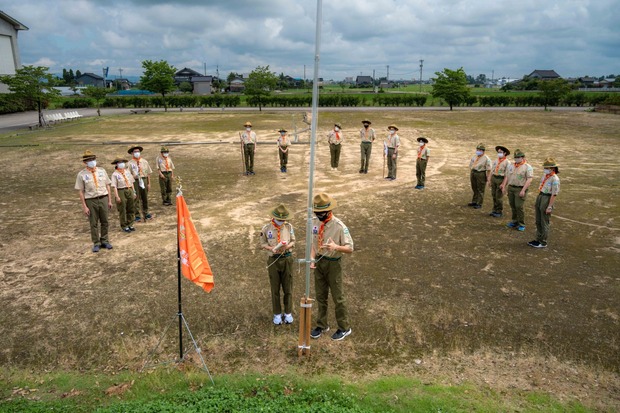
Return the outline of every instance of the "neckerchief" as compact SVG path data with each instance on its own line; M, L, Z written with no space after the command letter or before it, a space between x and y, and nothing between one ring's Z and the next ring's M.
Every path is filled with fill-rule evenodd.
M165 163L166 171L170 171L168 160L168 157L164 157Z
M494 174L497 175L499 168L502 162L504 162L506 159L505 155L504 157L500 159L502 160L499 160L496 166L496 168Z
M330 210L330 212L327 218L323 221L321 221L321 224L318 233L318 247L320 250L323 243L323 234L325 226L331 220L333 216Z
M471 169L474 170L474 169L477 164L477 163L479 160L484 154L482 155L477 156L476 160L472 163Z
M279 244L281 239L281 226L277 225L277 224L275 221L275 219L272 219L271 222L275 229L276 229L277 233L277 244Z
M539 188L539 193L543 191L542 190L547 180L554 175L555 175L555 171L553 171L549 174L545 175L545 177L541 184Z
M422 154L425 148L425 145L424 145L418 148L418 154L417 158L420 159L421 159Z
M95 188L98 189L98 182L96 172L96 167L92 169L87 167L87 170L92 173L94 184L95 184Z
M141 167L140 158L137 158L133 157L133 158L136 162L138 169L138 177L141 177Z
M126 186L125 188L129 188L130 186L129 182L125 174L125 170L123 169L117 169L118 173L121 174L125 182Z

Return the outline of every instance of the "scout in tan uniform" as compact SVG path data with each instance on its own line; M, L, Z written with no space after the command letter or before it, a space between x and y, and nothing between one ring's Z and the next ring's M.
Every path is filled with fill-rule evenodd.
M75 189L78 190L84 214L89 218L91 238L93 245L92 252L99 252L100 248L113 249L108 239L108 230L109 226L108 217L108 210L112 208L112 202L110 188L110 180L106 171L102 168L97 166L96 157L92 152L87 150L82 156L82 160L85 165L85 169L81 170L77 175Z
M486 183L490 177L491 173L491 160L485 153L485 145L481 143L476 147L476 154L471 158L469 166L470 170L470 182L473 193L472 202L467 205L477 209L481 209L483 202Z
M280 163L280 168L281 172L285 173L287 172L288 154L289 147L291 143L286 130L282 128L278 131L280 135L277 142L278 147L278 151Z
M245 175L255 175L254 170L254 156L256 151L257 137L256 133L252 131L252 125L249 121L244 124L245 130L240 136L241 141L243 145L243 149L245 165Z
M268 251L267 265L271 289L273 317L273 323L279 325L283 323L290 324L293 322L292 310L292 293L293 281L292 270L294 262L292 255L292 249L295 244L295 237L294 230L291 224L287 222L290 213L284 205L279 205L271 211L271 221L261 229L260 242L261 248ZM283 314L280 299L280 293L281 289L283 294L284 310Z
M135 179L134 188L137 195L134 202L134 207L136 216L134 221L141 221L141 209L145 221L151 219L152 215L148 211L148 193L150 190L150 174L153 172L147 160L141 157L141 153L144 149L140 146L131 146L128 151L128 154L132 155L132 159L128 163L130 171Z
M514 164L508 165L506 175L502 184L502 190L504 194L508 193L508 198L512 213L512 219L507 225L507 227L516 229L519 231L525 231L524 210L524 205L527 192L533 178L533 168L527 162L524 154L520 149L516 149L514 156Z
M339 164L339 160L341 152L342 144L344 137L342 133L341 126L339 123L335 123L333 130L329 133L327 137L330 148L330 161L331 167L333 171L337 170Z
M501 188L508 166L510 162L506 159L510 152L506 147L500 146L496 146L497 158L493 163L491 169L491 175L487 182L487 183L491 189L493 200L493 207L492 212L488 215L495 217L502 217L503 211L503 193Z
M396 179L397 167L397 160L400 143L399 137L397 133L398 129L395 125L389 125L388 128L389 134L386 138L384 142L384 156L387 156L388 176L384 179L394 180Z
M130 172L126 168L128 160L122 158L117 158L111 163L115 166L115 170L111 176L111 186L113 190L119 214L119 221L122 230L128 233L135 230L133 226L135 213L134 206L134 200L136 196L133 185L134 179Z
M156 161L156 167L158 172L160 189L163 205L168 206L172 205L171 197L172 191L172 184L174 177L174 171L175 167L170 156L168 148L163 145L160 150L160 155L157 156Z
M547 158L543 164L544 171L539 188L539 193L537 197L535 205L536 217L536 224L537 230L536 235L536 239L527 243L534 248L546 248L550 224L550 218L555 205L556 198L560 191L560 180L558 176L559 172L559 164L552 158Z
M331 291L334 304L338 329L332 336L332 340L341 340L348 336L351 332L343 289L341 258L344 253L352 253L354 248L353 241L348 229L342 221L334 216L332 211L336 206L336 201L325 193L320 193L313 198L313 210L315 214L312 231L313 235L311 254L312 263L310 268L315 268L314 274L315 278L315 289L318 311L316 326L311 332L311 337L316 339L329 330L327 322L328 299L329 291Z
M425 173L429 157L430 157L430 150L427 146L428 142L427 138L423 137L419 137L417 140L419 146L417 151L416 170L417 186L416 184L415 189L424 189L425 185Z
M368 173L368 169L372 148L372 144L375 140L375 130L370 127L371 121L365 118L362 122L363 126L360 130L360 135L361 141L360 145L361 153L361 167L358 173Z

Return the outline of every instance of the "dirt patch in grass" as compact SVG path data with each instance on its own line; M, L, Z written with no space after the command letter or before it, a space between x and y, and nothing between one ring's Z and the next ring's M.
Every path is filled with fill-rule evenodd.
M309 152L307 132L290 151L288 174L280 174L275 143L277 128L303 127L300 113L223 114L169 113L102 118L0 141L40 144L36 147L3 148L4 195L0 201L0 326L0 360L3 364L37 368L138 368L176 314L175 208L162 206L155 179L149 199L157 219L129 234L121 233L116 212L111 212L113 250L91 254L87 221L81 213L74 183L83 150L92 149L109 172L113 158L126 153L126 142L144 142L144 154L152 164L162 142L194 143L172 146L171 153L183 182L184 193L216 277L216 287L209 295L184 280L184 313L213 373L255 371L278 373L294 370L309 374L336 373L354 378L384 374L410 374L447 382L473 381L497 390L516 388L545 391L601 408L620 408L620 277L617 270L620 261L619 182L620 117L600 113L499 111L421 112L321 112L314 191L329 191L339 202L336 213L350 228L357 251L344 259L345 286L354 334L338 344L325 337L313 342L311 358L296 359L297 325L272 327L266 257L257 247L258 233L271 208L282 201L289 207L299 240L295 255L300 259L304 252ZM465 207L471 199L467 164L478 142L522 149L535 169L535 182L540 179L543 158L553 155L561 165L562 184L547 250L527 247L535 232L533 207L537 185L533 185L526 203L527 230L522 234L504 227L507 220L489 217L491 199L488 191L481 211ZM382 180L382 146L375 144L369 174L359 174L359 146L356 134L364 117L370 117L381 137L389 123L397 123L403 143L396 182ZM263 144L257 147L255 176L243 177L236 130L249 119ZM415 191L415 137L429 137L432 152L425 191ZM331 172L325 135L336 120L343 124L346 139L339 172ZM178 345L174 326L162 343L159 360L173 359ZM305 288L304 267L295 268L294 298L302 297ZM335 328L332 307L329 320Z

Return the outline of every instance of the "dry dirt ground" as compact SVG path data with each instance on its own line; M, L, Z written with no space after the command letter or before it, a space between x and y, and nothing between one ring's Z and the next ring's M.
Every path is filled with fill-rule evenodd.
M138 369L176 314L176 209L162 206L155 180L149 199L156 218L130 234L121 233L116 210L110 214L112 250L91 254L88 227L73 186L83 150L91 149L110 173L112 159L125 153L127 144L144 142L144 155L153 165L160 143L185 143L170 146L187 201L215 275L215 288L209 295L183 279L183 311L214 375L231 372L336 374L353 381L390 374L412 375L428 382L479 384L499 393L532 389L608 411L620 409L620 205L620 116L582 112L462 111L324 112L320 113L314 191L328 191L340 203L335 213L348 225L355 242L355 253L344 258L345 286L353 332L344 342L332 342L327 336L313 342L311 357L297 359L297 325L273 327L265 255L257 248L258 234L272 207L283 202L289 207L298 238L296 257L304 255L309 155L308 132L290 150L289 173L279 173L275 140L278 127L302 126L300 113L164 113L91 119L23 135L2 137L3 193L0 212L0 362L4 365L36 369L67 368L95 370ZM487 190L483 210L470 209L468 162L478 142L523 149L536 172L526 206L527 231L520 233L505 227L507 220L489 217L491 198ZM562 186L546 251L527 247L535 232L533 206L544 157L554 156L560 164ZM357 135L363 117L369 117L382 138L389 123L398 124L402 143L396 182L382 180L382 150L376 143L368 175L360 175ZM263 144L257 147L255 177L242 176L237 129L249 119ZM428 136L432 152L425 191L415 191L415 137ZM325 135L335 121L343 123L345 140L339 172L331 172ZM170 361L178 350L175 325L165 337L157 359ZM305 290L304 267L295 268L295 302ZM330 322L336 327L331 306Z

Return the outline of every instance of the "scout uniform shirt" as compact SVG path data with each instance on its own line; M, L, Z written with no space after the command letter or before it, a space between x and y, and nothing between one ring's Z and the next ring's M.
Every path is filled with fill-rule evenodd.
M174 169L175 169L174 165L170 156L166 157L161 156L163 155L158 155L156 159L156 166L159 171L164 172L170 172Z
M427 144L423 145L425 146L419 146L417 152L418 152L417 157L417 159L426 160L430 155L430 150L427 146Z
M523 187L528 179L533 178L533 168L528 164L524 161L521 165L517 166L513 163L509 164L507 168L507 184L514 186Z
M470 161L470 170L475 171L484 171L491 170L491 159L486 155L484 154L479 156L475 154Z
M244 145L249 144L256 144L257 140L257 136L255 132L252 131L248 132L246 131L241 134L241 139Z
M330 237L337 245L344 246L348 246L353 250L354 245L349 230L343 222L332 214L330 219L326 222L322 222L315 217L313 219L313 226L312 230L313 238L313 245L316 256L320 255L336 259L342 257L343 253L338 251L330 251L325 248L319 248L319 244L327 244ZM325 224L322 231L321 233L321 224Z
M560 191L560 180L557 174L553 173L553 175L548 176L544 175L541 179L541 183L539 187L539 191L541 194L558 195Z
M77 176L75 186L76 190L84 191L84 195L85 199L97 198L99 197L108 195L107 187L111 182L107 173L102 167L95 167L93 171L86 168L80 171Z
M399 147L400 143L399 135L396 133L393 135L388 135L384 143L385 143L386 147L389 148L395 148Z
M133 184L135 181L133 177L129 171L125 168L121 169L117 169L112 173L111 180L111 186L116 188L120 190L125 189L133 189Z
M288 136L289 135L280 135L278 138L277 142L280 147L284 149L286 149L289 144L290 144L290 140Z
M368 129L364 128L361 128L360 131L361 142L364 143L372 143L375 139L375 131L374 129L369 127Z
M342 143L344 139L343 135L341 130L337 132L332 130L328 135L328 143L330 144L334 144L338 145Z
M503 177L506 175L507 169L510 163L511 162L507 160L505 156L503 158L499 159L499 158L494 161L493 162L491 170L493 176L499 176Z
M260 236L260 243L261 247L269 246L274 247L281 242L285 242L289 245L295 242L296 240L293 228L291 224L287 222L284 223L278 228L273 220L268 224L267 224L262 228ZM278 254L286 253L285 252L284 248L278 249ZM275 254L271 251L267 251L269 256L273 256ZM290 253L290 249L285 251Z
M148 162L144 158L139 158L136 162L136 159L132 157L132 158L128 163L129 168L135 180L139 180L141 188L145 189L145 186L141 179L146 177L152 173L152 170Z

